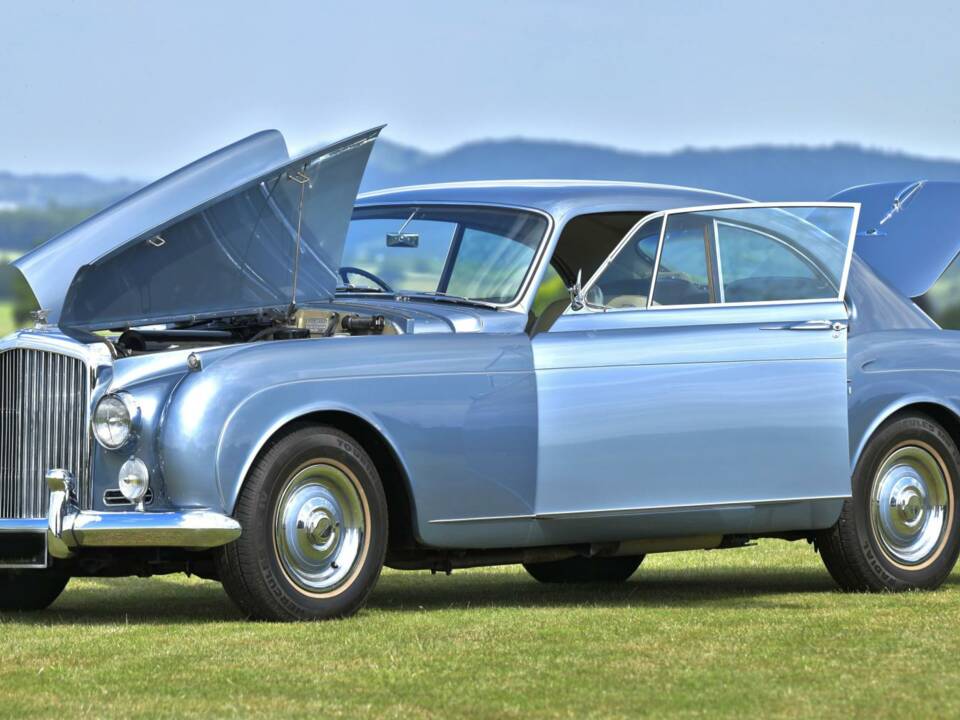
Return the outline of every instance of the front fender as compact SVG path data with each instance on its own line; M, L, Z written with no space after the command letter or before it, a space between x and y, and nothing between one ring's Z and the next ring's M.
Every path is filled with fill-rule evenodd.
M408 477L418 518L459 516L464 498L471 497L482 515L511 515L530 511L535 489L536 437L536 390L528 337L523 335L445 334L438 335L291 341L253 345L224 358L216 358L182 379L168 406L161 435L168 494L177 505L209 507L231 515L246 474L264 445L281 427L298 418L325 410L351 414L375 428L393 451Z
M216 454L217 485L225 509L231 515L244 480L255 460L269 440L285 426L299 418L320 412L342 412L363 420L377 431L391 449L406 473L408 465L398 444L377 416L364 410L362 406L373 407L372 403L363 403L364 383L351 384L350 398L345 397L346 393L336 387L337 381L325 379L292 382L258 391L244 400L231 414L223 428Z

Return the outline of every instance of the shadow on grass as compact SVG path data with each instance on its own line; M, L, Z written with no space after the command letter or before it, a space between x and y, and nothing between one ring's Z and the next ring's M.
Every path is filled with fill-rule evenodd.
M459 572L450 577L425 573L392 573L383 577L368 604L369 609L386 613L449 609L594 607L598 608L649 607L682 608L743 608L752 606L789 609L807 607L796 595L821 595L838 591L826 572L814 569L760 568L719 570L639 572L630 582L618 585L542 585L515 571ZM158 624L235 622L244 620L216 582L186 584L126 579L117 581L90 579L68 591L46 612L0 615L0 625L121 624L154 625ZM949 589L960 587L960 577L953 575L945 584Z

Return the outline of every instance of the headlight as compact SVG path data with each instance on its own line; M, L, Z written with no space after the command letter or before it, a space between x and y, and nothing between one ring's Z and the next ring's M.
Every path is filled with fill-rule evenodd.
M95 407L92 425L94 434L98 442L105 448L111 450L120 449L128 443L138 429L140 418L140 410L134 398L127 393L122 392L103 396Z
M148 469L144 462L138 458L132 457L121 466L118 479L118 486L123 496L132 503L137 504L144 498L149 486L149 474Z

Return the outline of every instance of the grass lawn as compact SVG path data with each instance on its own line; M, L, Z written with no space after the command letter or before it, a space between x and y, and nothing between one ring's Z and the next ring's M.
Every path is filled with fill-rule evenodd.
M960 715L960 572L939 592L896 595L846 595L839 593L807 544L764 541L757 548L650 556L628 585L599 588L540 586L517 567L461 571L449 576L386 571L366 610L348 621L292 625L242 622L216 583L179 578L74 581L50 611L34 616L0 616L0 714L13 717L200 717L245 715L303 717L511 717L764 716L955 717Z

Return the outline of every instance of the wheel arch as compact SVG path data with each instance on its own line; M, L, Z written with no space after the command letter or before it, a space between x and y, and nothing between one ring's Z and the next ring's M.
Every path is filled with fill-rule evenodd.
M851 471L855 468L867 444L882 426L900 416L911 413L920 413L929 416L941 425L960 448L960 410L948 403L941 400L923 396L917 397L902 398L898 402L888 405L882 412L877 414L860 439L851 461Z
M384 431L369 419L349 410L337 408L318 408L283 418L262 435L255 447L251 451L240 475L223 487L228 513L232 513L239 495L254 464L273 440L306 426L330 426L348 434L356 440L372 458L383 485L388 505L389 548L411 547L418 544L416 514L408 471L395 446Z

